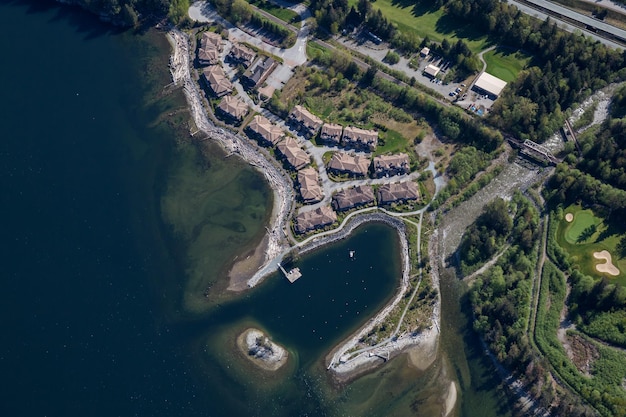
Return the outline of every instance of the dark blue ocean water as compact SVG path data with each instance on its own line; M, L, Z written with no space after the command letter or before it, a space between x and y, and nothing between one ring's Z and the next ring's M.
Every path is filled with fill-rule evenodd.
M183 300L187 288L188 244L163 217L163 202L175 176L176 184L196 181L202 175L211 175L211 169L232 170L233 186L221 184L224 206L235 189L240 194L247 188L259 206L271 201L266 185L259 186L259 175L234 162L225 167L216 149L213 164L203 162L194 146L177 143L176 132L160 117L185 105L178 97L155 98L169 80L167 71L168 45L163 35L149 31L142 34L120 33L80 10L47 2L0 1L0 25L7 36L1 37L0 164L1 248L0 359L0 416L203 416L328 414L320 394L310 395L311 367L338 341L373 314L393 294L399 269L395 232L381 225L368 226L339 246L302 259L303 279L292 287L276 275L261 287L202 315L186 311ZM247 372L233 349L231 331L244 323L258 325L291 350L296 364L277 388L261 393L239 376ZM250 246L256 236L239 237L220 230L218 239L241 241L241 248ZM218 259L206 273L215 274L223 269L228 259ZM360 259L349 261L347 248L356 249ZM256 227L263 228L263 217L256 217Z

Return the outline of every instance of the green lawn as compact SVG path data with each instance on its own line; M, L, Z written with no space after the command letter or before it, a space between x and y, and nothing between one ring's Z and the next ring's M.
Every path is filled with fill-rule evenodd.
M499 78L507 82L511 82L515 80L519 72L528 65L531 59L530 57L518 51L510 51L503 48L495 48L497 49L487 52L483 56L487 64L487 68L486 72Z
M290 23L295 23L299 21L299 15L291 10L286 8L284 8L264 0L246 0L251 4L285 22ZM299 27L299 24L295 25Z
M626 257L619 257L616 247L620 239L626 232L623 225L613 224L607 224L604 219L596 215L590 209L583 209L577 205L572 205L563 210L564 215L571 212L574 216L574 220L570 223L564 219L560 222L557 232L557 242L570 256L571 261L585 274L597 278L604 276L595 269L595 265L605 262L594 258L592 253L607 250L612 255L612 263L621 271L617 277L606 275L609 279L616 279L621 285L626 285ZM580 241L581 234L592 225L596 225L596 229L586 240Z
M490 44L485 33L478 30L470 24L459 19L445 15L443 8L439 8L423 0L419 3L409 0L378 0L372 3L373 9L380 9L384 15L392 22L397 25L398 30L405 32L412 32L422 38L429 37L432 41L441 42L445 37L453 44L459 39L463 39L474 53L478 53Z
M409 141L405 138L398 132L393 130L388 130L385 132L379 131L379 138L385 144L377 146L374 156L376 156L388 153L392 153L407 152Z

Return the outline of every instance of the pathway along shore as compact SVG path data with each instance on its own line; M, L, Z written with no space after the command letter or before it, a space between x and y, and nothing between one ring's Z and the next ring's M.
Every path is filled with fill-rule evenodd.
M172 29L166 34L174 50L169 63L174 84L182 87L189 106L189 110L198 129L216 142L228 153L235 153L263 173L274 193L274 206L268 230L268 239L262 265L249 283L250 288L261 281L265 276L277 269L271 266L279 261L290 248L282 236L295 197L291 181L243 138L225 129L215 126L209 119L202 103L202 96L198 85L191 77L189 36L177 29ZM397 228L402 247L403 273L401 288L392 301L354 335L334 349L330 356L330 366L336 379L342 382L349 380L380 365L380 357L383 353L390 358L411 349L420 349L419 355L429 358L421 362L430 364L436 357L439 328L439 318L440 300L435 304L431 321L431 328L418 334L404 334L384 342L348 360L340 358L355 348L362 333L383 322L403 297L408 287L410 268L406 230L404 223L400 220L387 214L379 213L372 213L365 215L361 214L344 229L345 221L336 233L329 234L301 248L304 252L345 237L360 224L371 221L383 221ZM438 279L433 278L433 286L438 287Z

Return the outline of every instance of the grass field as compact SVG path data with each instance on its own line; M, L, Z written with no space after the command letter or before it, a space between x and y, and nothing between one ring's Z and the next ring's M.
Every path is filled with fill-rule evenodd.
M600 273L595 269L595 265L602 262L593 257L593 253L605 250L610 251L612 258L612 263L619 269L620 273L617 277L606 275L610 279L614 279L622 285L626 285L626 257L620 257L616 249L619 240L626 232L623 225L613 224L607 224L604 219L596 215L590 209L584 209L576 204L565 208L564 213L571 213L575 216L571 223L561 219L557 232L557 241L560 246L567 251L573 264L577 266L582 272L590 276L598 278L605 275ZM595 225L595 229L590 228Z
M372 4L373 9L380 9L384 15L392 22L397 25L398 30L407 33L412 32L422 38L429 37L432 41L440 42L446 37L450 43L454 43L459 39L465 40L472 52L477 53L486 48L490 44L485 33L478 30L469 23L445 15L443 8L439 8L422 0L416 4L414 0L378 0ZM350 4L357 4L356 0L351 0Z
M483 56L487 64L487 68L486 72L499 78L507 82L511 82L515 80L520 71L527 66L531 59L530 57L518 51L510 51L503 48L495 48L497 49L485 53Z
M246 0L251 4L265 11L279 19L287 23L293 23L298 22L300 18L298 14L289 9L281 7L267 1L261 0Z

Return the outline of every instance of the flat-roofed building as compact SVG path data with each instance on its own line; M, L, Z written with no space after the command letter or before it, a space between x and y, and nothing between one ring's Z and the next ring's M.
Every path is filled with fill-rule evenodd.
M483 72L478 78L475 82L473 88L480 92L482 92L494 99L498 97L504 88L506 86L507 82L485 72Z
M399 175L402 175L410 173L410 165L409 156L403 152L398 154L377 156L373 158L373 170L374 176L379 177Z
M234 44L229 52L228 57L231 61L237 64L241 64L246 68L250 66L254 60L256 56L255 52L249 48L243 45L239 44Z
M430 53L430 48L426 47L423 47L421 51L420 50L420 55L423 57L427 57Z
M296 105L290 114L288 120L291 124L293 126L304 134L309 138L315 136L321 127L323 123L321 119L310 112L302 106Z
M269 146L275 146L285 136L283 131L279 126L275 125L262 115L255 115L250 123L246 128L248 135L258 140L263 144Z
M375 130L368 130L350 126L343 129L342 142L343 146L372 152L376 149L378 141L378 132Z
M370 165L371 161L368 157L360 155L354 155L344 152L335 152L332 156L328 164L328 169L340 173L345 173L359 177L366 176Z
M248 105L239 98L234 96L227 96L222 99L217 108L221 114L226 118L237 122L242 120L249 110Z
M404 182L387 184L381 185L378 191L378 200L379 204L388 204L396 202L404 202L412 200L418 200L420 197L418 185L412 181L406 181Z
M230 93L234 87L230 81L226 76L221 66L217 65L213 65L204 69L202 76L211 93L218 98Z
M312 204L321 201L323 198L323 190L319 183L319 176L317 170L312 167L307 167L300 170L297 177L298 180L300 193L303 201L307 204Z
M333 207L338 211L348 210L357 207L373 203L375 202L375 195L372 187L368 185L360 185L353 188L342 190L333 195Z
M321 127L320 138L321 140L330 144L339 145L343 131L343 127L338 124L326 123Z
M303 168L310 163L310 158L308 154L301 148L296 139L287 136L284 140L278 143L277 148L278 152L284 157L287 162L293 169L298 170Z
M440 68L434 65L430 64L424 69L424 75L428 76L432 78L435 78L438 74L440 72Z
M319 229L332 224L337 221L337 215L330 206L324 206L316 209L299 213L296 218L295 229L297 233L301 234L311 230Z

